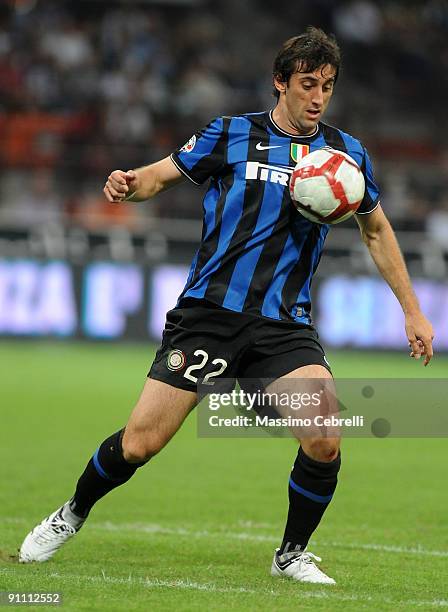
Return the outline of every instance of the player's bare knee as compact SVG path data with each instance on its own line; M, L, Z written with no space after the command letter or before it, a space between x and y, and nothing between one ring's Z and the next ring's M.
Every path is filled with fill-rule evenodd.
M330 439L326 438L314 438L302 443L305 453L315 460L322 462L329 462L333 461L338 457L339 451L339 440L334 438Z
M130 463L138 463L147 461L158 453L165 446L165 441L162 436L152 433L148 435L143 433L138 434L134 434L124 435L122 445L124 459Z
M129 441L122 444L123 450L123 456L125 460L129 463L139 463L145 461L150 458L146 456L145 447L133 441Z

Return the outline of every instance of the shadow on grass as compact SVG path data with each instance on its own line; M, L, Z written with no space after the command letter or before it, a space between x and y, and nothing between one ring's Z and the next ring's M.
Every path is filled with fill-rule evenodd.
M1 549L0 550L0 562L13 563L18 563L18 553L12 554L8 552Z

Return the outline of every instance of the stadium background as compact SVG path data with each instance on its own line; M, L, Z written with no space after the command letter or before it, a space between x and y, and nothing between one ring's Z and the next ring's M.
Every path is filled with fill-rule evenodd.
M226 600L222 609L282 608L268 580L258 582L260 541L270 550L282 525L286 485L278 487L278 470L288 471L291 453L277 440L270 441L270 458L262 482L255 465L267 441L214 441L222 454L210 475L208 459L216 447L197 437L190 422L158 461L158 469L113 495L122 506L101 505L89 540L63 555L55 575L9 565L10 556L29 527L71 492L67 488L98 441L119 425L133 402L150 363L167 309L175 302L200 235L201 190L187 183L145 204L107 206L100 191L111 169L136 167L166 156L216 115L262 110L273 106L270 78L272 59L280 44L312 23L336 34L343 50L344 65L326 121L354 134L368 147L382 192L382 204L395 228L424 310L434 324L438 357L427 371L408 360L401 310L373 268L353 221L332 229L314 286L314 318L338 376L446 377L448 341L448 157L446 111L448 100L448 4L445 0L409 1L255 0L70 1L8 0L0 5L0 354L2 363L2 414L5 437L1 452L3 466L20 449L21 460L10 467L4 478L0 587L63 589L73 609L104 609L113 609L125 590L135 598L135 610L151 601L156 609L216 607L216 591ZM361 605L377 609L444 606L438 580L446 554L447 535L439 514L445 450L441 440L383 441L380 454L375 441L348 441L347 484L337 510L355 517L353 525L331 512L320 537L328 559L350 575L369 571L371 553L377 555L367 594L355 577L356 589L329 596L302 590L302 609L358 609ZM147 532L171 581L161 580L157 565L146 568L148 544L141 534ZM232 565L248 556L254 559L247 594ZM169 484L173 469L187 486L181 508ZM418 558L422 574L415 579L416 543L428 545ZM179 542L188 549L175 564L171 554ZM397 494L407 507L404 525L398 516ZM220 541L220 529L237 529L242 533ZM295 597L293 586L276 587L281 597ZM110 552L121 557L109 581ZM425 508L416 503L415 490L425 488ZM210 530L215 558L202 531L205 524ZM254 502L245 511L244 486ZM244 479L238 471L239 461L246 461ZM186 574L185 564L201 568ZM391 565L390 553L394 548L398 556ZM266 496L279 503L266 506ZM228 485L223 492L215 480ZM223 570L221 578L209 568Z

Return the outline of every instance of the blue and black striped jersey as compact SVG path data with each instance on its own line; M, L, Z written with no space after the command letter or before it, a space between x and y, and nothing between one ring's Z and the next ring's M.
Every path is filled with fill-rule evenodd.
M216 119L190 139L187 144L170 156L181 172L198 185L211 178L203 203L203 231L200 246L193 260L188 279L180 298L204 299L234 311L251 313L276 319L294 321L307 325L311 324L310 288L313 275L318 265L329 226L312 223L299 214L292 204L288 187L289 178L297 161L309 152L327 146L346 152L352 156L362 169L366 184L366 192L357 214L368 214L378 205L379 192L373 178L371 163L366 150L358 140L336 128L320 122L314 134L306 137L292 135L279 128L273 120L271 111Z

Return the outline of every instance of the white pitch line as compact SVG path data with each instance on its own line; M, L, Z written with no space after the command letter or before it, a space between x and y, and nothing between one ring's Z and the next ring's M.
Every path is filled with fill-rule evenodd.
M199 583L188 580L167 580L143 578L133 578L130 574L127 578L107 576L103 569L100 576L93 576L74 574L62 574L55 572L49 574L49 578L60 580L71 580L79 582L116 584L138 586L146 588L162 588L189 589L199 591L217 593L235 593L265 595L276 597L284 597L284 593L271 589L251 589L244 587L221 587L211 583ZM381 604L395 605L399 602L387 597L379 597L355 595L346 595L336 592L326 591L306 591L300 590L300 585L298 585L297 597L301 599L324 599L330 601L340 601L365 602ZM399 603L406 606L421 607L432 607L441 608L448 607L448 600L400 600ZM0 574L16 573L13 569L5 568L0 568Z
M263 534L257 534L245 532L195 530L168 527L154 523L115 523L107 521L100 523L88 523L91 529L96 529L106 531L134 531L140 533L171 535L195 538L216 538L260 542L276 543L280 540L278 536ZM339 548L343 549L372 551L399 554L417 555L448 558L448 551L433 550L416 547L405 547L394 545L366 543L312 540L314 545L318 544L323 547ZM25 519L18 517L4 517L1 521L11 524L25 524L29 522ZM250 529L250 523L246 524Z
M173 528L151 523L128 523L118 524L110 522L94 523L91 528L107 531L133 531L141 533L171 535L198 538L216 538L251 541L256 542L268 542L275 543L279 541L279 536L248 533L249 532L212 531L204 530L196 531L183 528ZM393 553L439 557L448 558L448 551L431 550L414 547L410 548L393 545L389 545L354 543L331 541L321 541L318 545L339 548L358 550L362 550ZM314 540L314 544L319 543Z
M415 547L410 548L393 545L365 544L357 543L324 542L324 544L331 547L344 548L356 550L364 550L405 554L412 554L419 555L440 557L444 558L448 557L448 551L429 550L421 548Z
M103 582L115 584L124 584L139 585L149 588L170 588L189 589L203 591L230 593L249 593L256 594L260 591L243 587L220 587L213 584L205 583L199 583L188 580L167 580L143 578L132 578L131 574L128 578L122 578L107 576L103 569L100 576L67 575L55 573L50 574L49 578L58 578L63 579L67 578L79 580L84 580L90 582L101 583Z

